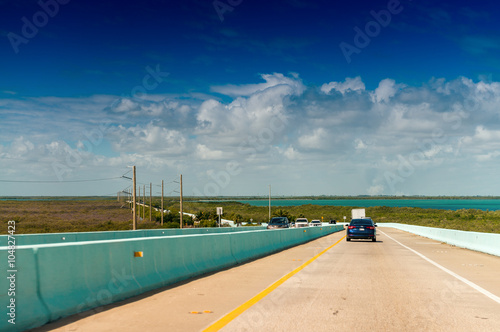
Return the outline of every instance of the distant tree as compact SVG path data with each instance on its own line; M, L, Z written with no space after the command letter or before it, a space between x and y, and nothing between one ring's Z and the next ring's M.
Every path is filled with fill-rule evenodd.
M198 211L195 215L195 219L200 222L200 227L215 227L217 223L218 219L218 217L215 211L206 211L201 210L203 211Z
M204 220L204 212L202 211L198 211L195 215L196 220L200 221L203 220Z
M287 211L282 209L278 209L280 210L275 211L272 216L275 217L287 217L290 222L294 221L296 218L296 217L292 215Z
M242 223L244 219L243 218L240 214L236 214L234 217L235 226L236 225L238 225Z

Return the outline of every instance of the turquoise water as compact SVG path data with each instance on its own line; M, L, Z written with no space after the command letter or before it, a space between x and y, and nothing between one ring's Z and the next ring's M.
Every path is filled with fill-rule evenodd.
M452 210L468 209L489 210L500 210L500 199L349 199L329 200L285 199L275 199L270 201L272 206L295 206L308 204L319 205L341 206L364 207L382 206L395 207L413 207L439 209ZM242 200L237 202L246 203L255 206L268 206L269 202L266 198L262 200Z

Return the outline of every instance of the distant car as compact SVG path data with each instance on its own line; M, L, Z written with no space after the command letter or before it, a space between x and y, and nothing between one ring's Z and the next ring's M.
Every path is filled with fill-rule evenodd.
M303 227L307 227L309 226L308 219L306 218L297 218L295 221L295 227L298 228Z
M329 224L336 224L336 220L335 219L331 219L329 222Z
M347 228L346 240L349 241L352 239L370 239L374 242L376 242L376 232L375 228L376 226L371 218L364 218L360 219L352 219L350 223Z
M269 222L267 228L268 229L285 228L289 228L290 226L289 221L287 217L273 217Z
M312 220L309 225L312 226L321 226L322 224L320 220Z

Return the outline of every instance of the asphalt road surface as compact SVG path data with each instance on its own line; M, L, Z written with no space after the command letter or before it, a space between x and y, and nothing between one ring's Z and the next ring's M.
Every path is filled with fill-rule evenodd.
M500 331L500 257L493 256L454 247L398 230L380 227L377 230L377 242L362 240L344 241L345 232L340 232L234 268L215 273L78 315L72 316L39 328L34 331L207 331L213 330L230 331L482 331Z

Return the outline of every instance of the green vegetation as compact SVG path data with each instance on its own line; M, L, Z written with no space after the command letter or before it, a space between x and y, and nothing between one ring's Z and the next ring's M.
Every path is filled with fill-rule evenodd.
M101 198L92 200L75 198L70 200L30 201L0 201L0 224L5 226L0 226L0 234L6 234L7 230L7 221L12 220L16 221L16 230L15 234L69 232L94 231L124 230L131 229L131 213L129 209L124 207L115 200L105 199Z
M381 207L366 208L366 214L371 217L377 222L392 222L431 227L491 233L500 233L500 211L487 211L472 209L464 209L455 211L449 210L443 210L401 207L397 208Z
M33 201L9 200L0 201L0 228L0 234L7 234L7 220L16 220L16 234L95 231L128 230L132 229L132 214L128 203L100 197L91 199L87 198L60 199ZM378 223L392 222L469 231L500 233L500 211L485 211L472 209L455 211L401 207L368 207L365 214ZM212 227L216 225L216 207L221 206L224 212L223 218L243 223L262 223L268 221L268 207L258 207L231 201L184 201L183 210L196 215L196 224L189 216L184 216L183 221L185 227ZM309 219L321 219L326 222L333 218L342 223L344 215L349 220L352 207L340 207L308 204L303 206L272 207L272 216L286 216L292 221L299 217L305 217ZM166 228L179 228L179 202L177 198L165 199L164 208L171 212L164 214L164 224L160 225L161 213L157 211L152 211L152 222L149 222L149 208L145 209L144 220L138 218L137 229ZM160 200L155 197L153 206L160 207Z
M302 200L300 199L309 200L339 200L364 199L368 200L383 199L392 199L390 200L398 199L403 200L430 199L434 200L443 199L451 199L455 200L462 199L470 200L475 199L500 199L500 196L425 196L419 195L409 196L401 195L403 196L383 195L374 196L368 195L337 196L325 195L321 195L319 196L273 196L273 199L281 199ZM234 197L230 196L221 196L219 197L215 197L211 200L226 201L257 200L268 199L268 196L238 196ZM186 197L183 199L188 200L199 201L201 197Z
M435 227L471 231L495 233L500 233L500 211L487 211L472 209L466 209L457 211L403 207L385 207L366 207L366 214L378 223L387 222L410 224L431 227ZM184 210L193 213L201 211L215 211L217 206L223 206L225 219L235 220L237 216L242 222L249 222L251 217L255 223L268 222L268 207L258 207L236 202L224 201L218 202L184 202ZM331 218L339 222L343 222L343 215L350 221L351 209L359 207L323 206L311 204L298 206L272 207L272 216L287 216L292 222L298 217L304 217L309 220L318 219L328 222Z

